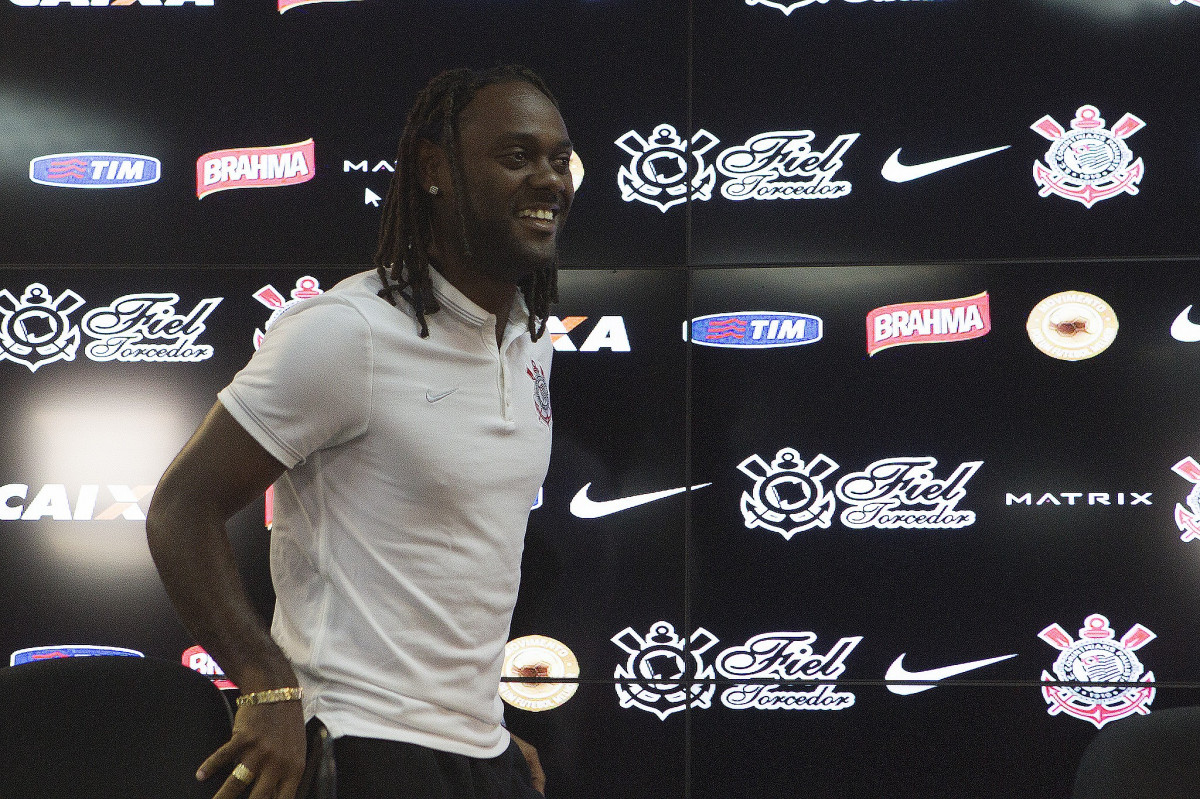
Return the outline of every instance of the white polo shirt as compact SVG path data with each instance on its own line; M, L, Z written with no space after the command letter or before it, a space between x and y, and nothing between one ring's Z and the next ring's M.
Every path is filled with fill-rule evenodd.
M426 315L430 335L424 339L406 301L397 307L376 295L382 285L374 271L351 276L324 294L294 306L272 326L258 352L217 397L256 440L289 469L276 484L270 567L278 598L271 633L293 663L304 691L305 717L319 715L334 737L350 735L399 740L476 757L495 757L508 746L497 689L518 585L527 516L548 468L552 427L548 388L552 348L549 334L534 343L526 330L527 310L519 292L500 348L496 347L495 320L431 269L440 311Z

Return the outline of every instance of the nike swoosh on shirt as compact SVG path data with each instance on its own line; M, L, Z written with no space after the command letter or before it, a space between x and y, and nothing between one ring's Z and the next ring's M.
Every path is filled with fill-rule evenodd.
M428 402L435 403L456 392L459 388L457 387L444 391L436 393L431 390L427 390L426 398Z
M590 481L582 487L573 498L570 505L570 511L575 517L588 519L599 518L684 492L687 488L683 487L603 501L594 501L587 496L587 492L591 485ZM712 484L710 482L692 486L692 490L696 490Z
M884 678L889 681L915 680L930 681L937 681L996 663L1018 655L1014 654L926 670L910 672L901 665L906 654L902 654L890 665ZM897 695L909 695L932 689L936 685L888 685L888 690Z
M881 175L886 179L892 182L905 182L924 177L942 170L950 168L1010 148L1006 145L1000 147L932 161L916 165L904 165L899 162L899 155L902 148L897 149L888 159L881 170Z
M1193 306L1189 304L1176 318L1173 322L1170 331L1173 338L1180 341L1189 343L1200 341L1200 325L1190 321L1189 314Z

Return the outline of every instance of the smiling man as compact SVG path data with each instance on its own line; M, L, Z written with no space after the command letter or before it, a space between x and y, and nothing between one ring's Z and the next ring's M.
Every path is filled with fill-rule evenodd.
M572 200L571 143L553 97L540 78L522 67L454 71L439 74L420 94L408 118L386 204L374 271L363 272L290 310L273 325L261 348L227 388L158 484L147 523L151 552L184 624L242 690L231 740L199 767L200 780L232 770L215 797L292 798L304 772L307 727L332 736L339 798L494 799L539 796L543 780L533 748L512 739L502 725L502 706L497 694L503 651L515 602L527 515L548 467L552 424L548 385L552 348L544 326L557 292L558 239ZM270 562L278 601L269 633L241 587L225 526L227 519L272 484L276 486Z

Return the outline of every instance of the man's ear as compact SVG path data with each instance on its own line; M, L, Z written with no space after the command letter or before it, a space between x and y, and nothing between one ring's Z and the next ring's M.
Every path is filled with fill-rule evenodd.
M420 139L417 144L417 164L421 190L428 193L431 186L437 186L439 193L448 193L451 189L451 172L443 148L436 144L425 139Z

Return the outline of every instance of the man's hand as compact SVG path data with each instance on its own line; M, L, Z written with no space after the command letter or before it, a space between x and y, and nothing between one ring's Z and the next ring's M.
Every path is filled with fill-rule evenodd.
M517 745L525 759L530 769L532 787L544 796L545 792L546 777L541 765L537 749L532 745L510 732L510 736Z
M243 779L230 775L213 799L235 799L249 790L249 799L293 799L305 768L307 742L302 707L297 700L240 707L236 714L231 739L208 758L200 767L196 776L201 781L218 772L240 764L250 773Z

